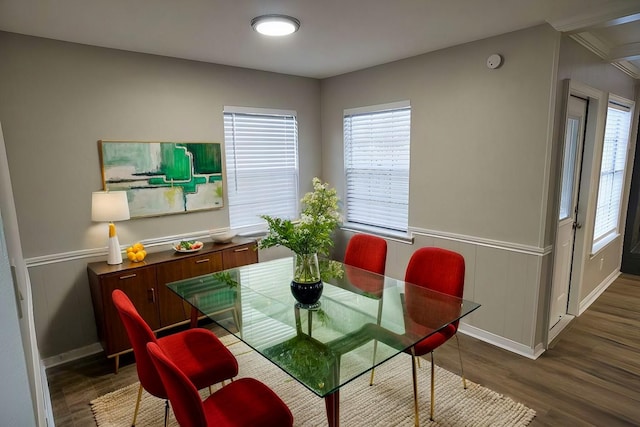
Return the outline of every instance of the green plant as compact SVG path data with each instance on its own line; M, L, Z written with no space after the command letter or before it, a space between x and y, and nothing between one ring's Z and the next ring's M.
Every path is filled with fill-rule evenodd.
M269 229L267 236L260 240L259 248L267 248L280 245L290 249L297 254L311 254L316 253L327 256L333 245L332 233L340 223L339 200L335 189L329 187L328 183L323 183L316 176L313 180L313 191L306 194L301 200L303 207L300 220L296 221L272 217L268 215L260 216L267 222Z
M213 277L220 282L225 284L230 288L239 286L238 285L238 283L234 275L227 271L223 271L221 272L213 273Z

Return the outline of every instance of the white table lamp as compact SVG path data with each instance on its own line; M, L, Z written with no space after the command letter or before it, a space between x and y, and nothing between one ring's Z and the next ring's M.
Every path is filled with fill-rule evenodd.
M99 191L92 193L92 221L101 222L109 222L108 256L107 263L113 265L122 263L122 256L120 246L113 221L120 221L130 219L127 195L126 191Z

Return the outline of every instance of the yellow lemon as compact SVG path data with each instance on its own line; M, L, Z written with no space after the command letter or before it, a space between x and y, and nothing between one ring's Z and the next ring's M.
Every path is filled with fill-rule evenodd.
M127 256L130 261L135 261L136 259L136 255L132 250L131 252L127 252Z
M144 249L144 247L142 243L139 242L133 245L133 247L134 251L137 252Z
M135 255L136 261L142 261L144 259L145 253L143 252L137 252Z
M131 246L127 248L126 251L127 253L134 252L135 252L133 246Z
M137 254L140 254L141 253L143 257L143 259L145 258L147 254L146 250L143 249L143 250L138 251Z

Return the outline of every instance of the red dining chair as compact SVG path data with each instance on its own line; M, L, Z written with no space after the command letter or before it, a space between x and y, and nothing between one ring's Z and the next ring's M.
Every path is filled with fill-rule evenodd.
M383 238L371 235L363 234L355 234L349 241L345 253L344 260L344 264L349 265L379 274L383 276L385 272L387 249L387 243Z
M387 244L385 239L376 236L364 234L356 234L348 242L344 257L345 271L350 283L361 290L379 299L378 316L378 321L380 320L382 312L382 294L384 286L384 275L386 266ZM368 270L379 275L378 277L362 274L358 269ZM374 341L373 356L374 365L377 349L377 341ZM375 369L372 368L370 379L370 385L373 384ZM347 266L357 267L357 269L351 269Z
M234 356L218 338L213 332L202 328L193 328L160 338L156 337L148 325L140 315L131 301L123 291L117 289L112 292L112 300L126 329L129 340L133 348L138 376L140 382L132 424L135 426L143 388L152 395L166 400L168 395L147 351L146 345L150 342L156 343L166 354L185 374L195 386L199 389L233 378L238 374L238 365ZM168 412L168 401L165 405L165 427L167 422Z
M408 333L417 332L421 329L431 330L435 327L440 327L438 318L442 313L438 310L453 310L451 306L443 303L441 307L425 312L423 302L426 295L420 293L420 288L425 288L449 295L462 297L464 288L465 265L464 258L460 254L445 249L433 247L425 247L417 250L410 259L405 274L405 282L418 286L407 285L405 289L406 321L405 327ZM412 355L412 364L415 413L415 426L419 425L416 371L416 358L429 353L431 357L431 387L430 420L434 419L434 350L455 335L457 343L460 360L463 389L467 388L462 365L459 341L457 336L458 322L454 322L411 347L407 352ZM433 294L427 297L433 299ZM459 311L459 307L454 308Z
M167 391L176 419L181 427L204 427L208 426L225 427L229 426L240 427L284 427L293 425L293 417L288 407L271 389L259 381L252 378L240 378L210 395L203 402L194 384L189 379L164 352L156 343L149 342L146 347L149 355Z

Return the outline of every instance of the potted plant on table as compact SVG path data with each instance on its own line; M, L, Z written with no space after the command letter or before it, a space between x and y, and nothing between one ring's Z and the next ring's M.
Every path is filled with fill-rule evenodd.
M315 177L313 181L313 191L308 193L301 199L302 205L301 219L295 221L264 215L260 216L266 221L269 228L267 235L259 241L258 248L267 248L275 246L285 246L294 252L295 256L294 272L291 287L294 296L302 305L309 306L316 304L321 295L323 287L318 262L318 254L328 256L333 244L332 233L340 223L339 200L335 189Z

